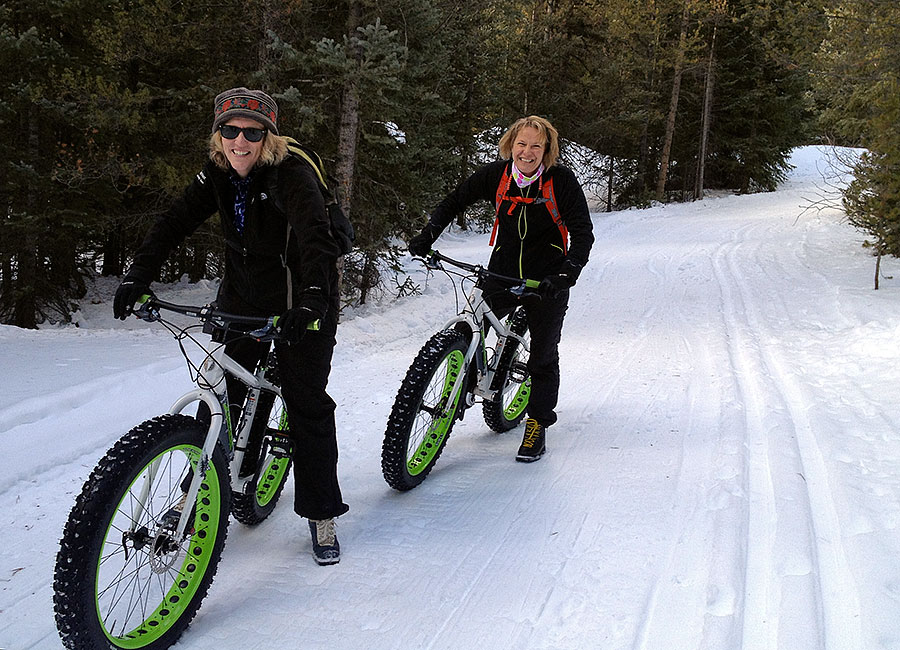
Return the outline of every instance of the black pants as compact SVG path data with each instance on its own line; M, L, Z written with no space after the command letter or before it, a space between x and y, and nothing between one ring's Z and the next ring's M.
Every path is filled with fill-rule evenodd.
M295 481L295 495L294 510L300 516L316 520L336 517L348 511L349 507L343 502L337 476L338 453L335 420L336 404L326 391L335 341L336 317L333 310L323 321L320 331L307 331L299 343L291 344L275 341L275 349L283 397L287 411L289 428L293 446L293 473ZM269 346L241 336L226 342L226 353L251 371L267 352ZM247 388L235 380L228 382L229 401L241 405Z
M527 410L528 415L544 427L549 427L557 421L556 406L558 402L560 375L558 347L565 315L568 307L569 291L565 291L556 299L525 299L518 303L515 298L504 292L486 296L488 303L497 316L502 318L512 312L517 304L522 304L525 309L529 331L531 336L529 361L527 365L532 381L530 398Z

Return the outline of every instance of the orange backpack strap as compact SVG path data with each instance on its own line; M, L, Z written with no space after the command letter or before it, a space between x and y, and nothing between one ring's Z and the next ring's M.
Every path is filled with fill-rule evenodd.
M568 238L568 230L560 214L555 197L552 178L545 183L541 180L541 190L542 196L539 198L509 197L508 193L512 178L508 167L506 167L499 183L495 199L495 219L489 245L493 247L499 225L499 211L501 203L505 200L512 202L508 211L511 215L516 205L533 203L538 204L546 204L548 211L561 233L563 253L567 254Z
M499 225L499 210L502 202L508 193L512 177L509 171L510 165L504 167L503 174L499 183L495 197L495 219L489 244L493 248Z
M559 212L555 197L552 178L543 185L543 197L546 202L548 210L554 222L559 229L562 237L563 247L563 252L567 254L568 234L567 228Z

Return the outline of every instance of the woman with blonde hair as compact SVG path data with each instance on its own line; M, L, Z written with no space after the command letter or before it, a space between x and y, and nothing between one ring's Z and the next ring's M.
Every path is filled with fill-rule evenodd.
M314 556L319 565L339 562L340 549L335 533L334 518L346 512L337 478L338 455L335 425L335 403L326 391L334 345L339 305L337 261L340 251L332 234L323 198L313 167L287 153L286 140L278 134L276 101L262 91L239 87L224 92L215 97L209 160L184 193L158 220L148 233L115 296L114 315L124 320L141 296L148 293L169 253L217 211L220 215L225 244L225 268L216 300L218 307L226 312L249 316L278 316L280 339L274 342L284 401L287 409L295 480L295 513L309 520ZM268 347L239 334L225 341L227 353L248 368L255 367ZM235 381L228 385L229 400L240 406L245 388ZM320 322L318 330L307 329L315 321Z
M524 300L531 340L528 367L532 385L523 440L516 456L518 462L534 462L546 452L546 429L557 421L556 409L560 379L558 346L571 289L587 261L594 240L588 207L582 188L572 171L558 165L559 143L557 131L548 120L539 116L527 116L513 123L499 141L500 160L481 167L452 192L437 206L422 231L410 240L408 248L412 256L427 257L433 243L454 217L481 199L495 205L496 217L491 242L493 248L488 268L494 272L513 277L540 280L540 300ZM485 296L492 309L501 316L517 306L508 293L494 292L487 286Z

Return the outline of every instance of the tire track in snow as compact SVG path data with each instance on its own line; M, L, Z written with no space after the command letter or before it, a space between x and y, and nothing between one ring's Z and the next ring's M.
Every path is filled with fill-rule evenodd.
M772 593L779 585L772 585L774 572L772 553L775 545L774 530L777 522L769 456L768 439L764 433L765 404L758 398L762 388L751 381L759 375L754 338L740 318L743 312L742 298L736 280L732 278L726 256L736 243L722 245L713 258L714 268L723 298L723 317L728 338L731 363L745 411L747 438L747 455L744 480L747 486L746 540L744 574L743 631L744 647L754 647L760 650L777 650L777 596Z
M428 627L410 631L406 639L413 647L435 649L441 648L474 647L484 632L468 628L475 619L491 627L494 637L506 640L496 648L528 648L533 631L547 615L555 626L559 617L544 613L559 601L566 602L569 594L560 597L556 579L566 568L568 559L557 555L550 567L542 557L558 540L555 532L532 540L527 533L534 525L534 517L548 493L577 489L577 477L560 475L559 468L549 468L551 456L540 466L523 466L512 461L522 427L493 441L495 434L456 436L457 448L439 473L438 466L426 482L416 490L396 497L404 501L403 518L413 517L419 521L414 547L442 549L439 566L418 565L417 573L424 582L419 586L423 594L452 594L452 598L435 607ZM505 614L495 615L486 604L496 598L520 604L514 617ZM581 532L588 514L582 514L581 524L574 526L567 519L565 526L573 535ZM484 517L484 511L491 513L491 526L473 527L473 523ZM497 493L495 484L498 475L504 476L507 490ZM545 517L541 527L551 531L557 524ZM508 453L497 452L498 443L510 448ZM541 571L532 570L541 564Z
M750 225L737 232L733 243L723 245L714 261L723 296L725 320L735 374L746 409L748 510L743 623L743 643L746 648L775 650L787 640L810 647L839 650L860 647L859 602L841 540L841 531L822 455L805 412L807 404L802 391L764 340L768 333L759 309L741 280L742 270L760 264L757 251L743 252ZM794 611L794 589L804 593L818 604L815 612ZM806 519L799 522L788 520L788 514ZM802 556L810 554L808 566Z
M722 648L732 633L726 622L734 615L734 593L724 583L727 578L719 565L720 549L731 559L734 535L723 518L729 515L720 504L723 479L717 477L717 464L730 457L729 449L733 444L726 434L729 430L722 426L721 402L726 401L723 394L719 400L709 397L723 390L717 384L712 347L716 344L702 328L683 328L684 323L702 323L702 311L698 314L690 294L699 283L711 282L712 272L707 253L697 244L680 250L675 256L667 246L650 256L645 265L661 295L647 297L646 302L670 308L652 310L656 337L667 331L692 331L691 339L683 335L678 346L668 345L669 353L681 352L676 360L689 360L689 369L683 375L688 378L681 404L670 405L669 412L674 414L673 431L677 431L682 445L681 459L677 469L676 486L671 496L672 537L649 592L639 619L632 647L636 650L654 650L660 648ZM672 399L672 393L654 398ZM726 469L725 481L734 474ZM660 233L663 242L669 239ZM720 539L724 530L727 539Z
M697 619L696 613L705 610L709 588L710 571L706 540L710 539L713 527L697 487L704 482L705 468L711 466L708 446L704 445L703 454L685 454L691 461L681 463L674 500L680 521L678 534L671 546L652 587L639 623L633 648L637 650L647 650L664 647L681 648L698 648L703 634L702 621ZM685 434L688 438L693 431L695 390L691 390Z

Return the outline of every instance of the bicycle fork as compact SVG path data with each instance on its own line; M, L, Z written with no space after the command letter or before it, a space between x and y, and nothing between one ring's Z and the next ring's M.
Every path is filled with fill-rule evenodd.
M261 388L278 390L270 384L246 369L225 354L223 348L219 348L204 363L199 380L200 387L184 394L170 407L169 414L182 413L188 405L199 401L207 406L210 414L209 425L199 456L194 464L189 458L191 479L186 491L185 506L182 510L175 530L176 538L183 536L191 517L191 513L202 483L210 466L210 460L217 444L221 444L225 452L230 456L232 485L236 485L243 452L235 453L231 443L232 424L227 408L227 393L225 389L224 374L226 370L236 376L249 386L254 398L244 418L238 443L245 448L249 434L250 424L255 413L258 394ZM136 526L145 512L150 489L162 459L158 459L148 469L148 479L142 487L137 506L137 513L132 528Z
M198 401L207 405L210 412L210 422L199 457L195 465L191 467L192 477L186 493L185 506L182 510L175 530L177 539L183 536L190 518L193 505L196 501L201 485L210 466L210 459L224 431L226 435L229 428L226 420L226 416L220 400L212 390L199 388L187 393L177 400L170 409L171 414L181 413L190 404ZM154 467L150 469L151 478L142 490L140 503L144 504L147 497L144 492L148 490L161 459L153 463Z

